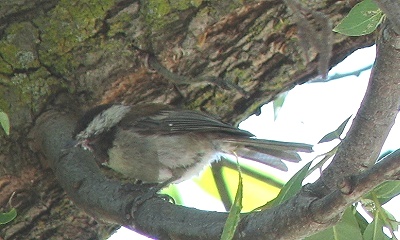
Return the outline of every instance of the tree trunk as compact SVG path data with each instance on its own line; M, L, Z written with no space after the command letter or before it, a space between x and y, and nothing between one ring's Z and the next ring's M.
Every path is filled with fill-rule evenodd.
M0 206L3 213L10 204L17 208L18 216L13 222L0 226L0 239L104 239L117 225L99 223L75 206L61 188L43 156L31 150L37 141L28 135L40 115L48 109L72 109L77 112L103 102L123 102L127 103L160 102L192 109L198 109L218 115L224 120L235 124L251 114L258 112L261 105L273 100L276 95L317 76L322 54L315 48L305 49L298 34L298 20L282 1L128 1L124 0L106 1L52 1L32 0L28 1L9 1L0 3L0 108L9 114L12 128L10 136L0 133ZM373 36L350 38L334 33L332 41L333 52L328 66L333 66L355 50L373 44ZM336 25L351 8L343 1L311 1L309 8L322 13ZM309 20L310 24L318 25L318 21L310 14L300 21Z

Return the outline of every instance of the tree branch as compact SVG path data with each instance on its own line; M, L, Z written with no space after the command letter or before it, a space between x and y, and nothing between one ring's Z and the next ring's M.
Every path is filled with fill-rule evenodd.
M399 35L400 35L400 18L399 14L400 10L400 2L396 0L375 0L375 1L379 7L385 14L386 16L390 21L393 25L393 28L395 32Z
M331 193L344 178L358 173L364 171L369 167L374 164L389 133L395 121L400 105L400 74L397 69L400 69L400 61L399 46L400 38L393 31L390 24L385 23L377 42L377 57L370 78L368 87L366 93L356 116L351 127L336 154L331 164L324 170L321 178L313 185L314 191L324 195Z
M344 185L346 190L349 183L352 190L350 193L345 192L341 189L338 189L314 204L310 208L313 213L314 219L318 222L325 222L330 221L333 217L339 215L337 209L343 209L343 206L347 206L357 201L361 197L379 185L384 181L391 180L400 180L400 148L394 152L388 155L369 169L350 179Z

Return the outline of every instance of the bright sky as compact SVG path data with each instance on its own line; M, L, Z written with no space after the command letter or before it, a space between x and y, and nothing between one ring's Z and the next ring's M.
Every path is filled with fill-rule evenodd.
M240 128L250 131L259 138L315 144L326 134L334 130L347 118L351 115L354 116L358 109L366 89L370 71L366 71L358 76L352 76L324 83L308 83L297 86L288 93L283 107L279 113L278 118L274 122L272 103L262 107L262 114L259 116L252 116L248 119L240 124ZM362 68L371 64L375 57L375 47L365 48L354 53L330 71L329 76L338 73L346 73ZM218 210L223 211L223 206L214 199L205 197L201 201L187 197L193 194L185 194L184 199L188 206L195 207L199 209ZM327 143L314 147L315 155L308 154L306 158L303 158L302 164L290 164L288 174L284 175L283 179L287 180L306 163L311 160L314 156L322 153L332 148L332 144ZM400 121L398 116L397 121L390 134L382 150L397 150L400 146ZM118 232L111 237L110 240L129 239L148 239L122 227ZM203 191L190 181L179 183L179 188L182 190L183 194L195 191L197 193ZM385 206L400 221L400 210L399 197Z

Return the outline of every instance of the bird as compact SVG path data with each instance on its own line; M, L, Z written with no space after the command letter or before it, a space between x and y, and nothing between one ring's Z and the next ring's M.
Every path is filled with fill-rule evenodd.
M212 162L219 160L222 154L234 154L240 157L265 164L283 171L287 171L287 166L282 160L298 163L301 159L297 152L312 152L312 145L301 143L286 142L254 138L252 133L237 128L220 120L216 116L199 111L183 109L160 103L143 103L134 105L126 104L105 104L99 105L87 111L77 122L74 134L75 146L80 146L94 154L96 161L122 175L127 179L147 183L156 183L163 187L173 183L179 183L199 174L207 166Z

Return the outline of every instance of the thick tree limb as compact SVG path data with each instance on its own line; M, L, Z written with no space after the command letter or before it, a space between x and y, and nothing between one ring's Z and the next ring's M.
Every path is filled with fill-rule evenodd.
M398 70L400 67L400 37L396 35L389 25L385 25L377 41L377 58L372 71L366 94L351 127L329 167L323 171L322 177L313 186L316 192L325 195L333 191L336 187L344 178L358 173L364 171L376 161L389 132L394 123L400 107L400 74Z
M101 173L96 163L90 159L92 159L91 153L80 148L70 147L72 139L72 132L74 128L76 120L72 117L58 112L49 112L39 117L37 127L34 134L39 143L44 150L43 152L63 188L79 207L83 208L89 215L112 222L117 222L121 224L128 224L128 220L124 219L126 205L132 201L134 196L127 195L125 191L121 191L122 183L109 180ZM113 201L113 199L118 199L118 201Z
M350 184L352 191L348 194L340 189L336 190L321 200L315 203L311 208L311 210L317 222L325 222L330 221L333 217L338 215L337 208L341 209L345 205L349 205L355 202L366 193L379 185L384 181L391 180L400 180L400 148L394 152L388 155L369 169L350 179L343 185L347 189L345 185Z
M400 35L400 18L399 14L400 10L400 2L396 0L375 0L375 1L379 7L385 14L386 16L390 21L393 25L393 28L395 32L399 35Z

